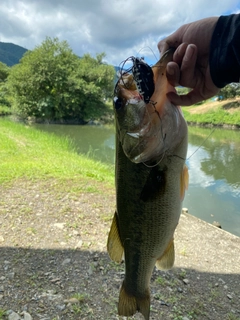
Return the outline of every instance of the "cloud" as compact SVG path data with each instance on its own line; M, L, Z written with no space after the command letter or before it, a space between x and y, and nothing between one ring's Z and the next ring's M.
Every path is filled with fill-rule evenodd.
M236 12L240 9L238 0L223 1L219 0L212 2L208 0L183 0L180 5L178 0L167 1L163 0L157 0L151 3L147 0L140 0L136 1L130 0L90 0L86 1L70 0L40 0L2 0L0 10L0 41L14 43L30 49L40 44L47 37L57 37L61 40L67 40L74 52L80 56L88 52L93 55L102 52L106 52L108 62L117 65L129 56L138 54L139 51L155 59L150 49L143 49L150 47L158 58L157 42L178 28L182 24L213 15L217 16L225 13Z

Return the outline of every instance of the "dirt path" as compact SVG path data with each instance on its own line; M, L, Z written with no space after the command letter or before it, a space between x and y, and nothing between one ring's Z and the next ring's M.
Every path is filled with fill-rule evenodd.
M208 112L214 110L218 109L221 105L223 109L228 111L229 113L237 111L237 110L240 111L240 99L233 98L235 99L230 99L222 101L214 101L202 104L202 105L191 107L188 108L188 112L192 114L199 114Z
M114 211L115 201L113 190L108 190L101 184L93 185L99 189L99 193L82 193L70 181L66 185L51 181L39 182L19 181L14 185L0 188L0 312L7 309L7 315L1 319L49 320L94 319L118 319L116 306L118 298L119 288L124 276L124 267L111 262L106 252L106 241L112 215ZM168 272L154 271L151 283L151 319L163 319L188 320L192 319L231 320L240 319L240 238L216 228L189 215L183 214L176 235L176 261L174 269ZM143 319L138 313L133 319Z

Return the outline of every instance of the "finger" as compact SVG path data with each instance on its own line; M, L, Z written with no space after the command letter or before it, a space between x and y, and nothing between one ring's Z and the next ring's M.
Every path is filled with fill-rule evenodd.
M166 93L168 98L173 104L183 106L190 106L194 104L203 100L203 98L200 93L193 90L192 91L185 95L179 95L173 92Z
M166 75L169 82L174 87L179 85L180 75L180 70L178 64L174 62L169 62L167 65L166 71Z
M181 83L183 86L187 86L193 88L195 87L196 83L196 70L197 52L197 48L195 45L191 44L189 45L188 45L185 51L185 53L182 60L181 69Z
M188 44L187 43L183 43L179 45L179 46L175 51L173 57L173 61L180 65L182 64L182 61L186 52L186 50L188 46Z
M166 38L162 40L158 43L158 48L161 55L171 47L172 48L176 48L180 45L181 41L177 35L177 33L175 32Z

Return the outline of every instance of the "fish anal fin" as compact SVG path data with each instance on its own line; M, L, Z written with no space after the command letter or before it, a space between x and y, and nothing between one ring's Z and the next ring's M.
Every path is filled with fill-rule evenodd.
M115 212L114 216L110 230L108 237L107 247L108 253L110 257L113 261L118 262L120 263L122 260L124 250L121 242L119 232L117 220L117 213Z
M161 270L167 270L172 268L174 264L175 256L174 243L173 238L169 243L167 247L162 256L158 259L157 259L156 263L156 267Z
M148 289L146 293L146 294L140 297L128 293L125 286L125 282L123 282L120 292L119 298L118 309L118 313L120 316L124 316L128 317L134 315L138 310L144 316L145 320L149 320L150 312L150 293Z
M181 173L180 182L180 195L181 201L183 201L185 194L185 190L188 189L189 180L189 176L188 169L186 165L187 164L185 164Z

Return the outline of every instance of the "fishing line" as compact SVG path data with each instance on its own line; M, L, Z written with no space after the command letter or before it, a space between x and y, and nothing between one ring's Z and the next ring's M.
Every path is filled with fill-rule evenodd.
M136 57L131 56L124 60L119 64L119 70L120 68L119 74L120 72L119 79L120 80L121 80L125 88L128 89L128 87L126 83L125 85L124 76L125 75L126 75L133 72L132 71L133 66L130 67L126 69L124 69L126 63L128 62L132 62L133 65L133 62L135 58ZM130 85L134 82L132 80L132 83Z
M198 146L196 150L187 158L184 158L178 155L172 155L173 157L177 157L185 161L191 160L189 159L201 148L208 139L213 133L216 129L216 127L212 129L212 130L208 135L203 141L200 146Z
M160 164L163 159L165 155L165 151L164 151L162 156L159 161L155 164L153 165L149 165L144 162L143 163L146 167L151 168L153 168Z
M149 49L155 58L157 62L159 60L155 54L153 50L150 46L146 46L142 48L136 53L138 54L143 50L147 48Z
M192 156L190 156L185 160L188 160L202 147L207 140L213 133L216 129L216 128L217 127L213 128L211 132L209 134L203 141L201 145L190 155Z

